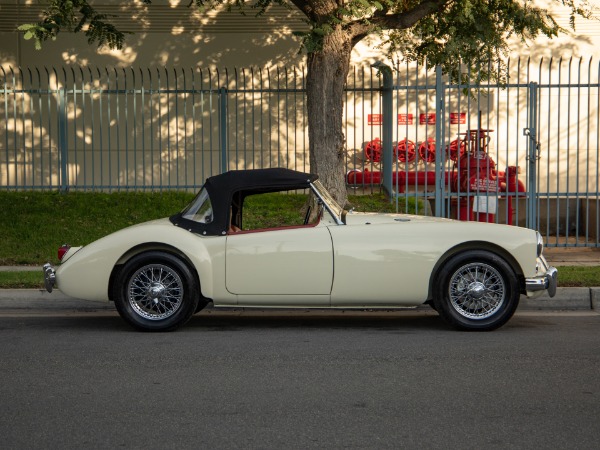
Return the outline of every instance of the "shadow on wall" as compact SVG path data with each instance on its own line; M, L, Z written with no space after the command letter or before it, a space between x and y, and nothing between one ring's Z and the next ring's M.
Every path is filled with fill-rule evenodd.
M47 41L42 52L35 51L31 42L22 43L20 66L39 65L58 66L66 64L89 65L104 67L156 66L205 67L215 66L224 67L263 67L275 65L297 65L304 61L304 56L299 53L301 41L293 35L289 23L296 27L307 27L297 20L298 12L282 12L282 8L276 8L257 19L250 12L246 17L236 12L216 11L201 14L183 5L177 5L173 8L162 5L150 5L141 9L122 8L115 22L120 29L135 32L127 36L123 50L112 50L88 45L85 36L77 34L61 33L56 41Z
M47 188L66 187L84 189L128 188L141 189L168 187L187 189L201 185L206 177L224 170L265 167L285 167L307 171L308 164L304 86L304 73L296 69L242 69L238 70L154 68L135 69L131 68L94 69L71 66L59 69L0 69L0 96L6 96L0 107L0 145L0 186ZM228 145L221 145L224 135Z

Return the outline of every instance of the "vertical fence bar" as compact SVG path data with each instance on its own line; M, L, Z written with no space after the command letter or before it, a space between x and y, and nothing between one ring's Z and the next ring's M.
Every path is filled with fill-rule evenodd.
M51 134L52 126L52 115L51 111L52 99L52 93L50 87L50 73L47 67L43 67L46 74L46 85L48 88L48 94L46 97L47 119L48 141L48 166L50 181L50 186L53 187L52 175L54 171L52 167L52 132ZM59 169L57 166L56 172L58 175ZM60 185L57 179L57 187Z
M31 182L28 188L33 189L36 185L36 164L34 152L35 144L35 139L34 135L35 129L35 117L33 105L33 95L31 94L33 91L33 78L32 73L30 68L28 68L29 78L29 115L30 113L29 121L31 126L30 133L30 143L29 147L31 150L29 154L31 162ZM27 146L25 146L26 158L27 156Z
M384 64L380 63L372 66L379 70L383 78L383 85L381 89L382 101L382 113L383 117L382 124L382 140L383 144L382 167L382 175L383 187L387 192L391 202L394 200L394 192L392 180L393 158L393 77L391 68Z
M538 229L537 206L537 181L538 149L537 115L538 95L538 84L532 81L529 85L529 96L528 127L526 131L528 138L527 142L528 154L527 161L528 159L528 185L527 189L528 193L527 197L528 203L526 221L526 227L533 229Z
M38 68L36 68L38 96L37 106L39 113L39 123L38 127L39 131L39 138L40 170L40 186L42 189L45 185L44 180L44 167L43 158L44 154L43 143L43 133L42 129L43 117L42 101L41 88L41 76ZM49 172L49 180L48 184L51 184L51 172ZM35 151L35 147L32 143L32 152ZM33 109L33 103L32 106Z
M226 87L222 87L218 90L219 98L219 128L220 134L219 138L220 152L220 169L222 173L228 170L228 125L227 117L228 113L227 109L228 101L228 90Z
M138 185L137 166L137 103L138 93L136 81L135 72L133 68L131 68L132 79L133 89L134 94L133 95L133 173L133 185L136 189ZM142 94L143 96L143 89Z
M60 168L61 172L60 183L60 190L64 193L68 191L68 169L67 165L68 159L67 125L66 108L66 88L64 87L57 89L58 103L58 143L60 158Z
M72 84L73 86L72 91L72 103L69 104L72 106L72 133L71 133L73 141L73 157L72 161L74 165L75 169L70 177L73 186L77 186L79 183L79 178L77 168L79 165L79 155L77 137L77 129L78 107L77 102L78 96L77 81L73 67L71 67ZM64 68L63 71L65 78L65 87L68 85L66 72Z
M166 177L167 181L167 186L171 185L171 169L172 165L171 154L171 128L170 124L171 122L170 118L171 110L171 100L170 96L171 90L170 86L169 73L168 69L165 66L164 70L165 78L166 103L165 101L166 109L166 143L167 165L166 169L167 175ZM161 190L164 186L164 183L161 181ZM161 128L163 128L162 121L161 123Z
M26 144L25 132L26 130L25 107L25 86L24 82L23 69L19 68L19 74L21 90L20 102L21 112L21 147L23 150L23 154L24 158L21 164L22 168L21 173L22 176L21 187L25 187L26 179L26 166L25 162L26 160L25 156ZM15 171L17 183L18 183L19 165L19 150L18 146L15 146Z
M436 150L435 157L435 210L434 212L436 217L446 217L445 204L445 183L443 153L444 149L443 145L444 139L445 97L445 92L442 74L442 69L439 65L435 67L436 81L435 106L436 104L435 112L436 116L435 129Z
M17 154L16 154L18 145L17 124L17 86L15 74L13 69L11 67L12 83L12 115L13 133L14 149L13 153L14 157L14 179L13 183L15 187L18 187L17 166L16 162L17 160ZM10 167L7 167L7 180L10 185ZM8 165L9 159L7 155L7 163ZM8 119L7 124L8 126Z
M596 150L595 154L596 160L595 183L594 185L596 192L594 193L595 197L595 227L594 231L595 237L595 246L600 246L600 62L596 66L596 75L597 83L595 84L596 94L596 122L595 120L596 130L595 138L596 146Z
M9 93L7 81L7 75L3 67L0 67L0 70L2 70L3 78L3 89L4 117L4 123L5 147L4 164L6 164L6 171L5 169L7 175L6 180L6 189L10 186L8 175L9 148L9 136L7 124L8 124L8 101ZM0 166L0 170L2 170L2 166Z
M240 130L240 117L239 113L240 107L240 91L238 70L235 66L233 70L234 81L233 92L234 92L233 105L233 112L234 116L233 121L233 131L235 134L231 141L231 145L234 156L233 167L237 169L240 158L239 154L240 152L240 145L237 130ZM243 110L242 120L244 129L242 138L245 142L245 97L242 95L242 112ZM245 72L242 68L242 75L245 79ZM245 143L242 147L242 152L245 152ZM241 83L245 83L244 79Z
M95 115L95 103L94 99L95 89L94 90L95 84L91 68L88 67L89 76L90 94L91 124L90 142L92 151L91 157L92 163L92 171L91 169L92 177L92 186L95 186L96 176L95 164L96 156L96 144L97 142L95 138L96 134L95 132L96 128Z

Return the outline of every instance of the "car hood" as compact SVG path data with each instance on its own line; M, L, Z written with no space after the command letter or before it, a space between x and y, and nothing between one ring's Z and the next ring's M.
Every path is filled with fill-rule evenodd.
M375 224L397 223L414 222L423 223L446 222L453 221L450 219L441 218L430 216L425 216L405 214L375 213L368 213L348 212L346 215L346 225Z

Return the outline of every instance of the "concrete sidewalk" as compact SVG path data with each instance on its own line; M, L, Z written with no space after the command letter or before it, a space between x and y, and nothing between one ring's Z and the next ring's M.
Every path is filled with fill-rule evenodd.
M12 272L31 271L37 271L42 272L42 267L41 265L39 266L0 266L0 272Z
M552 247L550 248L545 248L543 253L548 262L555 267L566 266L600 266L600 248L574 247Z

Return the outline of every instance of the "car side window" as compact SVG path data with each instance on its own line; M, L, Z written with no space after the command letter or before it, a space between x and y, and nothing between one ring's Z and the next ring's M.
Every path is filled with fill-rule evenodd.
M316 206L317 210L315 214L311 214L313 209L307 206L307 201L308 197L306 194L290 193L279 193L268 193L252 195L247 195L244 199L241 209L241 214L232 214L232 226L239 227L243 231L304 226L314 226L319 222L320 216L321 206ZM232 211L236 211L236 206L232 204Z

